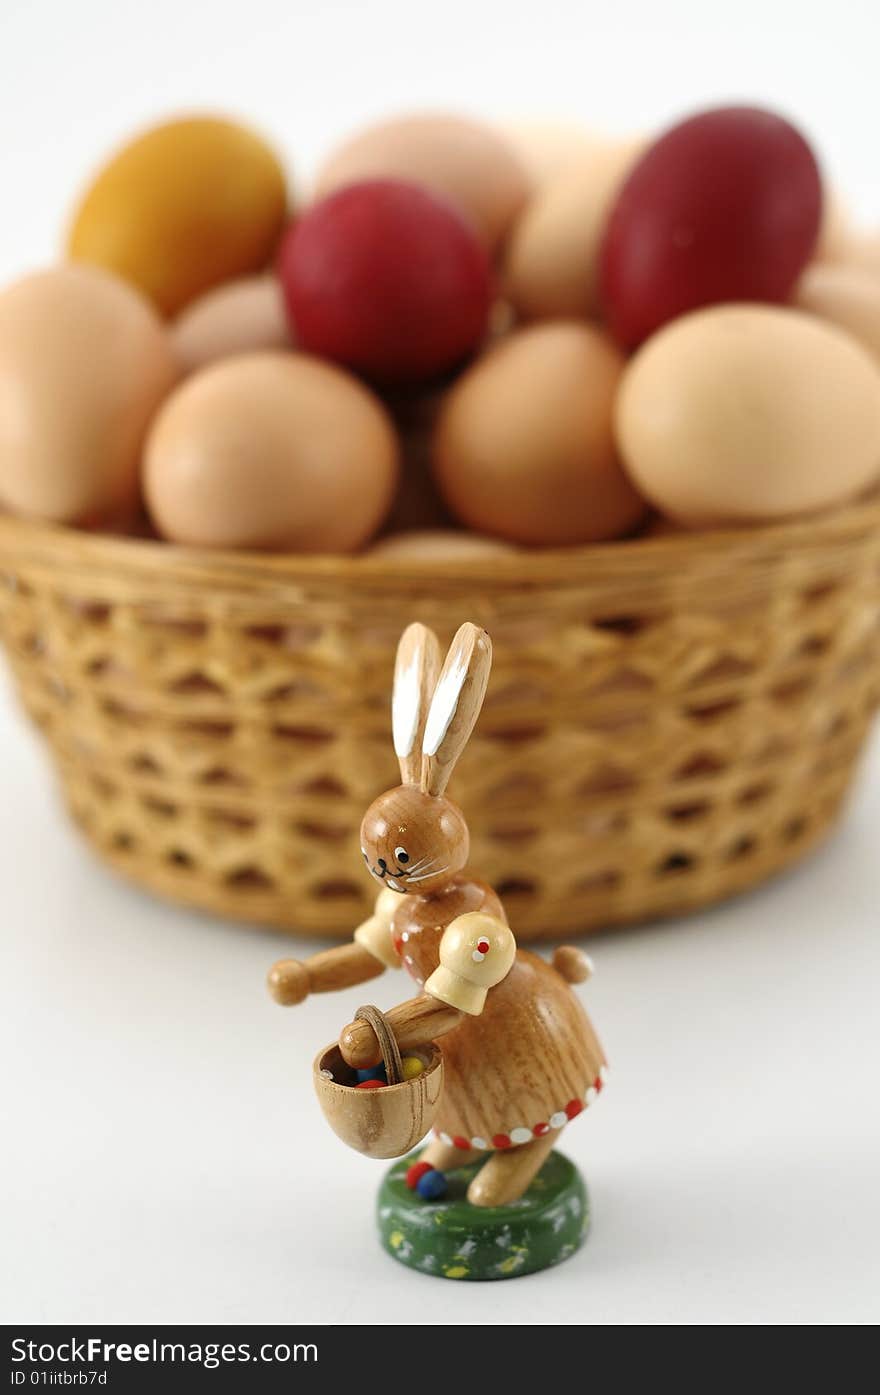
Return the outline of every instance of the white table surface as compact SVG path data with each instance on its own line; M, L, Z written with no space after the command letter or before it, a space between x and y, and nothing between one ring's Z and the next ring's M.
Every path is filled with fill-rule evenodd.
M384 1321L389 1312L444 1321L505 1323L864 1321L880 1319L880 1043L878 1039L880 748L876 743L845 826L810 864L760 892L683 922L595 940L596 977L584 994L610 1053L612 1076L600 1103L564 1137L592 1187L595 1229L580 1255L548 1274L476 1290L411 1274L378 1251L370 1218L380 1167L346 1150L326 1129L311 1091L310 1058L351 1016L362 989L283 1011L267 1001L262 979L285 942L266 932L216 922L153 902L99 868L60 812L38 744L0 693L0 874L2 878L0 1238L0 1320L157 1322ZM830 181L866 227L880 220L874 112L880 16L875 0L843 0L832 12L794 0L742 0L725 10L696 0L617 0L614 6L559 0L512 7L508 0L450 0L440 9L399 0L291 5L288 0L155 1L145 8L106 0L6 0L0 59L0 142L7 214L0 222L0 281L55 255L66 211L87 174L131 129L181 107L232 110L257 123L288 152L299 183L333 142L361 121L394 110L437 105L497 117L563 117L620 132L655 129L683 111L725 100L763 101L792 114L817 140ZM408 994L406 982L389 975L369 991L383 1007Z
M403 1308L415 1321L423 1304L432 1322L481 1320L508 1324L862 1322L880 1320L880 1130L878 1124L880 926L878 856L880 742L874 748L844 826L811 862L759 892L677 923L594 939L595 977L583 991L613 1066L607 1090L588 1115L565 1131L564 1146L585 1172L592 1192L595 1226L579 1255L547 1274L477 1289L412 1274L382 1253L373 1235L373 1196L383 1167L346 1149L326 1128L311 1090L311 1057L349 1020L364 991L357 988L282 1011L264 993L265 969L290 944L268 931L221 923L152 901L98 867L62 814L37 741L8 699L0 707L0 877L3 887L2 1106L0 1318L8 1322L367 1322ZM408 979L390 973L371 986L370 997L384 1007L410 995Z

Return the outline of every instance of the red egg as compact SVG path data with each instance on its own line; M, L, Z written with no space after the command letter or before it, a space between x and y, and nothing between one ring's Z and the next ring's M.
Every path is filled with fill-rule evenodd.
M725 301L785 302L816 245L822 210L822 190L816 159L802 135L784 119L758 108L733 107L708 111L680 123L655 142L632 169L611 211L600 256L600 295L611 331L623 346L634 347L669 320L698 307Z
M492 294L490 261L475 232L458 210L421 186L393 180L369 180L345 187L314 205L290 229L281 247L279 267L288 313L299 347L330 358L382 383L424 380L450 369L474 350L486 334Z
M358 1082L355 1088L360 1089L369 1089L386 1088L387 1081L372 1078Z

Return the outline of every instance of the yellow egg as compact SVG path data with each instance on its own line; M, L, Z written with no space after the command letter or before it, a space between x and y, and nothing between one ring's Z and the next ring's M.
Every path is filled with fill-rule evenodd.
M451 200L466 214L491 248L498 244L528 196L529 179L516 154L502 136L489 126L454 116L435 114L424 114L395 119L372 126L354 137L335 153L321 171L316 182L316 197L321 197L342 186L366 179L382 177L419 182Z
M525 318L599 317L598 260L608 212L619 187L642 147L639 141L598 146L538 190L515 223L505 250L502 271L503 288L516 311Z
M413 1056L406 1056L402 1058L402 1075L404 1080L410 1080L416 1078L424 1072L424 1063L419 1057Z
M370 548L371 555L395 560L438 561L459 561L476 560L513 553L515 549L509 544L498 539L451 529L427 529L397 533L383 538Z
M285 176L274 153L258 136L235 122L213 117L191 117L156 126L130 142L102 170L86 193L75 215L68 243L69 256L108 268L141 288L165 314L173 314L196 296L220 282L264 268L274 249L286 216Z
M0 502L11 511L56 522L98 524L133 511L139 495L139 454L150 417L177 378L177 367L165 328L148 301L126 283L95 267L69 265L30 275L0 294Z
M851 334L880 360L880 279L861 268L844 264L816 263L807 268L796 289L794 303L802 309L839 326Z
M442 408L435 436L433 462L438 486L456 517L471 529L524 544L565 545L615 538L634 528L646 509L620 467L612 436L613 400L623 367L621 355L603 331L571 321L549 321L511 334L471 367L452 388Z
M695 312L675 321L647 341L627 367L616 402L616 432L623 460L636 485L654 505L674 519L693 526L777 519L826 507L857 493L880 474L880 369L869 353L848 334L798 310L756 305L728 305Z
M280 285L276 277L266 274L229 281L209 292L188 306L173 323L172 342L183 371L190 372L218 360L249 352L288 348L292 346Z
M249 354L219 362L189 377L168 400L150 432L145 451L145 498L154 524L165 537L188 545L315 552L347 552L358 548L374 533L386 515L396 482L398 447L393 425L379 400L347 372L313 357L292 353Z

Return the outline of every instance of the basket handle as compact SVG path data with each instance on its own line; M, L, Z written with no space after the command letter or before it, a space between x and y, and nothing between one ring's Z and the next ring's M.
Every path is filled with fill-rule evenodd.
M359 1007L355 1014L355 1020L363 1020L372 1028L378 1040L384 1061L387 1083L391 1085L400 1083L403 1079L402 1059L400 1049L383 1013L376 1006L366 1005Z

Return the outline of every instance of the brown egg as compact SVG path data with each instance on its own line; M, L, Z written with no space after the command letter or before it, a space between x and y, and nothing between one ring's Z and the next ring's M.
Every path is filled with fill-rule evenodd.
M381 539L370 548L371 555L397 560L451 561L464 561L514 553L515 549L509 544L498 539L450 529L403 531Z
M425 114L394 119L368 128L338 150L320 172L316 184L316 197L321 197L346 184L376 177L392 177L421 183L446 196L468 215L491 248L499 243L529 194L529 181L525 170L506 140L489 126L454 116Z
M777 519L819 509L854 495L880 474L880 369L870 354L847 333L795 309L753 305L725 305L695 312L671 323L646 342L627 367L616 402L616 433L623 459L632 479L650 501L670 517L693 526Z
M803 275L795 291L794 303L802 309L833 323L851 334L880 360L880 278L874 277L867 271L850 265L813 263Z
M391 421L378 399L347 372L302 354L266 353L231 358L194 374L170 397L149 434L145 461L145 498L155 524L165 537L190 545L314 552L346 552L358 548L375 532L388 510L397 477L397 440Z
M646 509L619 466L612 436L613 400L624 362L606 335L595 328L573 322L550 322L515 332L469 369L451 390L441 412L434 445L434 468L439 487L456 516L470 528L524 544L566 545L618 537L633 528Z
M597 262L608 212L616 193L641 148L641 141L598 147L538 191L516 221L505 249L502 276L504 288L515 309L525 318L600 317Z
M839 195L826 187L823 191L823 201L822 214L816 247L814 256L816 260L834 262L846 259L847 251L852 235L848 210Z
M221 359L245 353L292 347L280 284L273 275L261 275L231 281L211 291L190 305L175 321L172 331L174 349L184 371L189 372Z
M141 445L150 417L177 377L177 368L166 330L147 300L124 282L96 267L68 265L27 276L0 294L0 501L10 511L55 522L93 525L125 519L135 508L139 493L138 470Z
M499 129L517 154L527 173L533 186L537 189L555 178L569 167L593 158L597 149L607 147L609 143L607 136L572 123L557 121L516 121L503 123Z
M880 232L873 235L854 237L848 242L843 259L848 264L863 269L876 277L880 277Z

